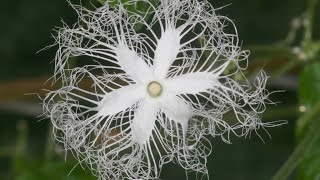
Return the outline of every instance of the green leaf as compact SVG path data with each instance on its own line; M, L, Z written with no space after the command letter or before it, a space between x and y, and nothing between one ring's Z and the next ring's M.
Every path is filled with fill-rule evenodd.
M304 108L306 112L312 108L320 99L320 63L314 63L306 66L301 74L299 78L299 99L301 107L305 107ZM320 138L318 138L312 146L312 148L304 155L303 159L299 165L297 169L297 179L305 180L306 179L316 179L320 177ZM303 119L297 122L296 127L296 136L298 142L304 138L308 131L312 121L320 121L319 115L314 117L316 118L309 120L305 120Z

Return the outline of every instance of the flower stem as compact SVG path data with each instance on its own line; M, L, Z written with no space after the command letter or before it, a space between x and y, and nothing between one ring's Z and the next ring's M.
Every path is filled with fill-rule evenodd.
M300 142L288 159L282 166L275 175L272 179L273 180L283 180L287 178L300 162L304 157L304 156L312 146L317 139L319 138L320 134L320 120L314 120L309 126L309 130L306 135L304 139ZM310 119L314 117L320 112L320 102L318 102L313 108L301 117L298 121L305 121Z
M274 44L265 45L261 45L259 44L250 46L246 46L245 49L247 49L253 52L255 53L253 54L258 54L269 55L273 56L279 54L290 54L292 52L290 47L284 45L280 43L272 43Z
M307 5L306 20L304 38L303 42L303 46L308 46L312 41L313 25L314 15L314 11L318 0L308 0Z
M273 74L270 79L270 80L274 80L280 77L284 74L285 74L291 70L299 64L302 62L297 59L291 59L289 62L274 72L273 73Z
M278 43L270 46L261 46L263 45L258 46L254 46L247 48L249 49L257 54L263 54L263 56L267 57L271 57L279 55L284 55L289 58L289 62L282 66L280 68L273 72L271 77L270 80L274 80L285 74L294 68L301 63L303 63L297 56L297 55L293 53L291 48L290 47L286 47ZM273 60L273 58L267 58L267 60Z

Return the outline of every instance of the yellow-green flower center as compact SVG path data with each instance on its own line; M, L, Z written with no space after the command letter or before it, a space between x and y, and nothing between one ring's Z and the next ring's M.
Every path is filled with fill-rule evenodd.
M148 94L152 97L158 97L160 96L162 92L162 88L161 84L156 81L153 81L149 83L147 89Z

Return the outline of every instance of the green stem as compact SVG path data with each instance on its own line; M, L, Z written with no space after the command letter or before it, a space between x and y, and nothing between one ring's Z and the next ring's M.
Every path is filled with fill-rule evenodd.
M274 72L273 73L273 74L270 79L271 80L277 79L278 78L284 74L285 74L295 67L302 62L297 59L291 59L290 61L280 68Z
M272 73L273 74L270 80L276 79L289 71L301 63L301 62L295 54L293 54L291 48L283 46L280 44L278 43L271 46L265 46L261 45L249 47L248 48L256 54L255 57L258 54L263 54L263 56L268 56L285 55L289 58L290 61L283 66L282 65L279 69ZM268 60L272 60L272 58L268 58Z
M312 42L313 24L314 16L314 12L316 5L316 4L318 0L308 0L307 5L306 21L304 37L303 44L301 44L305 47L306 47Z
M301 26L301 17L297 18L298 17L294 18L291 22L290 28L286 37L281 43L285 46L287 46L287 47L293 44L294 40L296 39L297 33Z
M289 47L283 46L282 44L278 43L273 43L275 44L267 45L258 45L248 46L243 49L248 49L254 53L253 55L256 54L261 54L265 55L272 56L280 54L291 54L291 48Z
M273 180L283 180L287 178L300 162L304 157L304 156L312 146L317 139L319 138L320 134L320 121L318 120L314 120L309 126L309 130L305 137L298 145L288 159L282 166L275 175L272 179ZM298 120L296 121L306 121L313 118L316 115L320 112L320 102L318 102L310 111L305 114Z

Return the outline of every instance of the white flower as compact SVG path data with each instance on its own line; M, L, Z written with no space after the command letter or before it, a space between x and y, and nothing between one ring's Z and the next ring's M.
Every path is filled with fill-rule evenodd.
M91 11L77 5L72 5L79 16L79 22L71 27L66 26L59 30L55 45L59 47L55 59L55 74L53 78L63 86L57 90L49 92L44 100L45 114L50 117L55 129L54 134L57 140L63 143L66 150L71 150L80 162L84 161L99 179L158 179L162 165L174 160L188 171L196 171L207 174L206 159L211 151L210 143L203 135L220 136L228 144L230 135L245 136L261 127L271 127L278 124L273 122L262 123L259 116L265 109L269 93L265 88L267 77L263 71L258 75L253 87L248 84L242 85L232 79L234 75L242 75L241 71L246 69L248 52L240 50L237 32L233 22L226 17L217 15L209 3L205 1L189 0L162 0L155 6L148 0L130 0L111 7L107 1L104 6ZM232 122L224 120L224 115L229 112L235 115ZM143 5L147 11L130 11L128 7L137 7ZM73 57L77 57L77 66L68 66ZM223 32L226 27L233 29L234 33ZM141 32L136 32L134 28L142 25ZM151 16L147 22L147 16Z

